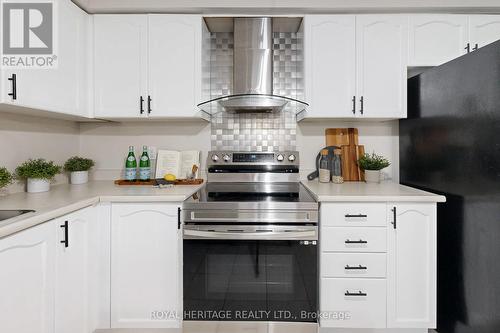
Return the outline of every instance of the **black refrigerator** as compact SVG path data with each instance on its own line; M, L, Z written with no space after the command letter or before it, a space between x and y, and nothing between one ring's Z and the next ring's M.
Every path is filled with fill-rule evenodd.
M500 40L445 64L428 70L408 80L408 118L399 121L400 183L445 195L448 202L438 205L438 307L437 320L439 333L500 333Z

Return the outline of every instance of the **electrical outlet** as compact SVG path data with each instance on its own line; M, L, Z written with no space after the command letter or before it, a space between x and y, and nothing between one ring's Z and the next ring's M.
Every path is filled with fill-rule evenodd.
M155 160L157 156L157 147L152 146L148 146L148 153L149 157L151 160Z

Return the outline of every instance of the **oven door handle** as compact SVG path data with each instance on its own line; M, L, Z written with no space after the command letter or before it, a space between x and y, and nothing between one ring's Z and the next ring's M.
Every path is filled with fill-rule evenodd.
M195 230L190 229L184 229L184 239L210 239L233 240L318 240L317 230L304 230L296 231L292 230L286 231L273 231L251 232L220 231Z
M248 223L263 221L267 223L309 223L317 221L317 213L305 211L301 212L287 213L281 212L268 215L270 213L264 212L264 213L241 211L232 211L228 213L222 213L211 211L191 211L186 217L185 222L215 222Z

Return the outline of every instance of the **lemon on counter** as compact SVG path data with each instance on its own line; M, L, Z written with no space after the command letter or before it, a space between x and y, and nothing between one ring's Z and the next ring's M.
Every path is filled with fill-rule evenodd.
M172 174L165 174L164 179L167 181L174 181L176 180L176 176Z

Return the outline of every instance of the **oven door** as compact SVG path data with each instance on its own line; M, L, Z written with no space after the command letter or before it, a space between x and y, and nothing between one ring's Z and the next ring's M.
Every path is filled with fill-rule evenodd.
M317 226L269 226L201 225L186 225L184 231L184 320L282 321L315 322L318 308L318 281Z

